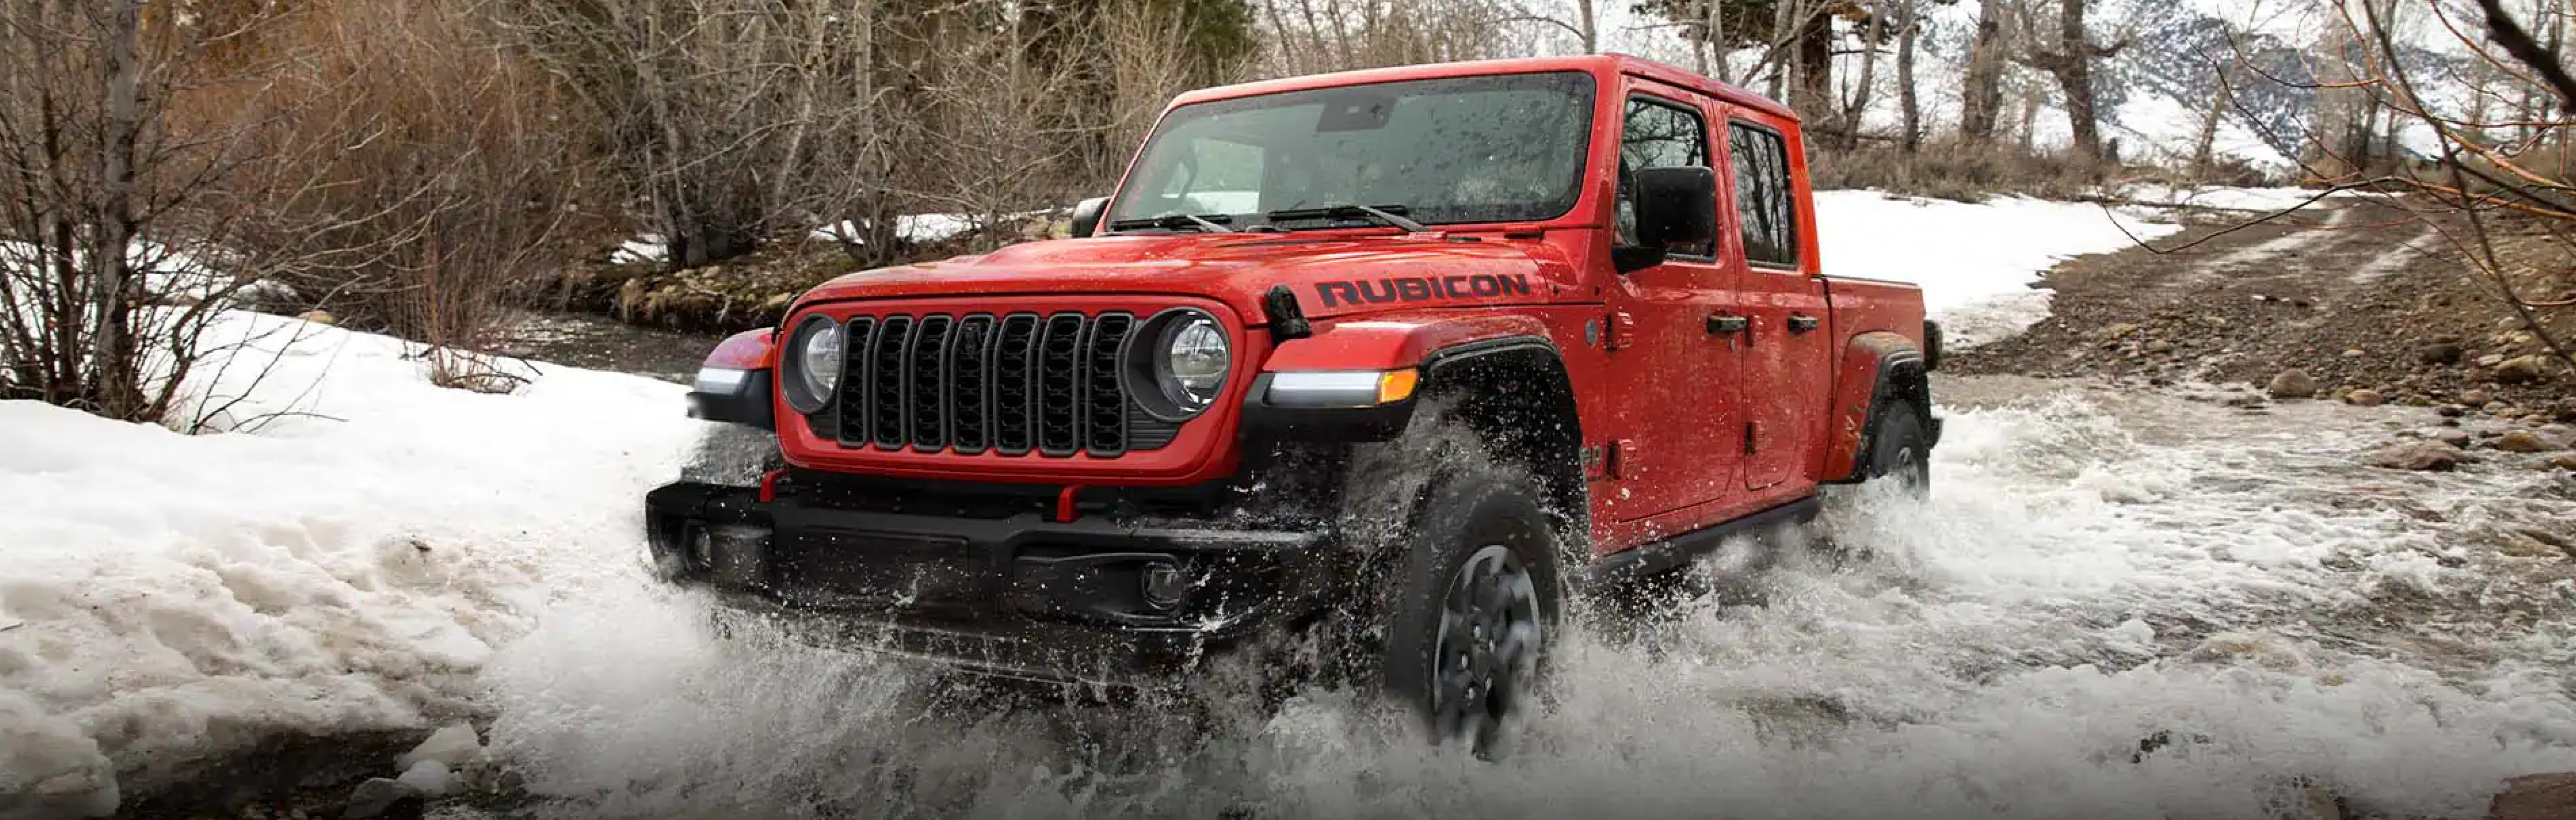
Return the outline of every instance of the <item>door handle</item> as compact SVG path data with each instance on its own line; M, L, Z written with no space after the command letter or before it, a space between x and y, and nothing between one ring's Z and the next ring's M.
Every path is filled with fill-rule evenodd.
M1793 333L1802 333L1814 330L1820 325L1820 320L1816 317L1800 315L1793 315L1786 322L1788 330Z
M1708 333L1714 335L1722 335L1744 332L1750 328L1749 318L1740 316L1711 315L1707 319L1706 328Z

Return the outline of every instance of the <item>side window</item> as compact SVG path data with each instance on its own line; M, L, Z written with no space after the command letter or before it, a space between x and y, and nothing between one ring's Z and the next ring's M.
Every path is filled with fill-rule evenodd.
M1729 124L1729 146L1735 181L1737 218L1748 263L1792 267L1799 265L1796 217L1785 140L1774 131L1738 122Z
M1624 245L1638 245L1635 208L1635 173L1643 168L1708 166L1710 154L1705 123L1697 112L1680 105L1644 97L1631 97L1626 107L1620 157L1617 221L1618 241ZM1676 254L1706 257L1714 257L1714 243L1705 243L1692 249L1675 248Z

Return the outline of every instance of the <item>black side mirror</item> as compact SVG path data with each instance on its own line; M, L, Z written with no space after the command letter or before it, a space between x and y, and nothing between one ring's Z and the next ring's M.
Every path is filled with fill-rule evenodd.
M1072 238L1086 238L1095 235L1108 201L1108 197L1095 197L1082 200L1072 209L1069 233Z
M1712 242L1716 233L1716 178L1712 169L1700 166L1644 168L1635 172L1635 206L1639 246L1614 248L1613 263L1623 274L1659 264L1674 246L1705 246Z

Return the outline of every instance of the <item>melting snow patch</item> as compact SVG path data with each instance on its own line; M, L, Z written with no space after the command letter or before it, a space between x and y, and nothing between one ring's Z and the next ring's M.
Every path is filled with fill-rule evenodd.
M1960 348L2008 337L2048 316L2048 292L2034 289L2043 272L2072 256L2114 251L2180 230L2178 225L2150 222L2090 204L2004 197L1974 204L1945 200L1896 197L1874 191L1829 191L1816 194L1823 270L1832 275L1896 280L1918 284L1924 289L1927 309Z
M187 437L163 428L119 423L28 401L0 405L0 623L19 624L0 633L0 816L16 801L35 813L79 814L117 802L116 770L224 753L271 736L422 727L430 714L472 710L478 672L499 646L530 629L557 591L642 572L637 505L643 491L670 477L696 424L679 413L681 387L642 378L530 365L535 381L513 396L436 389L400 341L316 326L275 334L288 319L233 312L209 336L251 344L210 390L250 394L233 412L244 420L277 413L253 432ZM249 376L275 367L254 390Z

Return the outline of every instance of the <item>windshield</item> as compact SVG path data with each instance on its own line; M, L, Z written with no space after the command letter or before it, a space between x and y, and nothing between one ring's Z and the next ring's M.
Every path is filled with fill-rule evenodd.
M1562 72L1410 81L1291 92L1194 104L1175 109L1148 140L1131 180L1106 216L1109 224L1177 215L1226 215L1237 228L1263 221L1263 214L1356 205L1388 209L1425 224L1550 220L1571 210L1578 195L1589 142L1593 83L1588 73Z

